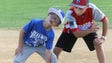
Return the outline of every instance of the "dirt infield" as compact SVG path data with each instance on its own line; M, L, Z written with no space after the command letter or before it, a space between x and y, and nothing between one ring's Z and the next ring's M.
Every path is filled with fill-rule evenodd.
M62 52L60 56L59 62L62 63L98 63L96 56L95 51L91 52L89 51L86 45L82 39L78 39L78 40L74 47L72 51L72 53L70 53ZM15 50L17 47L19 32L19 30L0 30L0 63L13 63L13 58ZM106 63L112 63L112 42L111 44L112 40L112 30L109 30L108 33L107 38L108 36L108 38L104 44L103 44L105 52L106 59ZM34 54L30 56L30 57L27 61L26 63L45 63L43 60L38 54L34 53ZM55 44L58 38L61 32L61 31L60 29L56 29L55 32L56 34L54 42L55 42L54 44ZM101 32L102 31L97 32L100 34Z

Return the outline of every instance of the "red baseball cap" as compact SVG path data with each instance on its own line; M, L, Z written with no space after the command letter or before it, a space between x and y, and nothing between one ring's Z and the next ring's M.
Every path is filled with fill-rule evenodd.
M79 7L80 8L84 8L88 6L89 2L89 0L73 0L71 4L69 5L72 6Z

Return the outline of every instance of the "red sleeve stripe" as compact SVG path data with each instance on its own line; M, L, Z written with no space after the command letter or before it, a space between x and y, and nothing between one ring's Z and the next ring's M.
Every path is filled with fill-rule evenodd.
M106 16L104 16L105 17L101 20L102 22L106 21Z
M80 30L77 28L73 28L75 29L69 29L73 32Z

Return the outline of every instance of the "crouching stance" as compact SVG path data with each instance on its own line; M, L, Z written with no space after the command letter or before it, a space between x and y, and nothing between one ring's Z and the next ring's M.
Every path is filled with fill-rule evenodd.
M53 30L52 27L52 26L56 26L56 27L60 25L63 21L64 17L64 13L60 10L62 9L52 8L50 8L48 11L48 15L46 19L45 20L41 19L33 19L22 28L20 32L19 41L17 49L15 51L14 63L25 63L25 62L29 57L30 55L34 53L38 53L45 61L47 63L58 63L56 55L51 51L53 43L54 38L54 34L55 35ZM37 59L36 61L38 61Z
M102 11L101 11L93 4L88 2L90 1L86 0L73 0L71 4L70 4L71 6L69 10L67 11L66 16L67 22L66 22L63 30L61 35L60 36L54 49L54 53L58 56L56 57L59 57L59 55L61 52L63 50L67 52L71 52L72 49L74 44L75 44L77 39L79 38L83 38L88 47L90 51L96 50L97 55L99 62L100 63L105 63L105 57L103 52L102 43L102 42L106 40L106 36L108 27L108 20L107 18ZM102 33L101 37L98 37L98 34L96 33L99 29L100 28L96 26L95 27L94 22L101 22L102 24Z

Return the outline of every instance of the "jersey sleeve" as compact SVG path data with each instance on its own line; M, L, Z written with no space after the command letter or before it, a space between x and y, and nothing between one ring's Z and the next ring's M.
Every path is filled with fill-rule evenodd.
M50 32L52 33L48 33L47 36L48 38L46 44L46 49L51 50L53 45L54 36L54 32Z
M23 29L25 32L26 33L31 30L34 25L34 19L33 19L29 22L24 26L23 25Z
M66 28L71 28L69 29L73 32L78 30L78 26L76 22L76 19L71 15L72 11L70 10L68 10L66 14L66 19L68 23L68 25L66 25Z
M102 11L97 7L93 4L91 2L90 5L93 9L93 16L95 21L103 21L101 22L105 21L106 17Z

